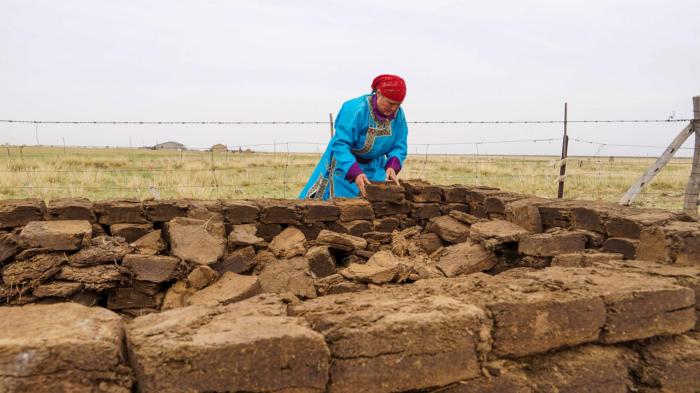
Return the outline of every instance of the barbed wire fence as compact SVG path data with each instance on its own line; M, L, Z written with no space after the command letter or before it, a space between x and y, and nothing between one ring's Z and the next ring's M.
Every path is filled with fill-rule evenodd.
M269 143L230 145L220 150L215 147L189 147L177 150L154 150L133 146L130 138L128 147L106 146L79 146L59 145L40 145L38 127L84 125L137 126L156 125L265 125L269 126L328 125L328 121L68 121L0 120L0 124L34 125L37 145L5 146L5 166L0 160L0 198L38 198L87 197L94 200L116 197L159 198L246 198L253 197L296 198L329 141L273 141ZM498 187L505 190L556 198L558 181L565 181L567 198L617 201L626 190L655 160L656 156L638 157L618 153L642 149L661 152L666 146L643 144L622 144L571 137L568 157L558 158L561 136L552 137L448 142L440 140L410 144L408 157L400 175L403 179L418 178L438 184L460 184ZM679 157L671 160L663 173L639 194L636 204L642 206L681 209L693 157ZM459 125L471 126L562 125L564 120L526 120L456 121L409 121L414 126ZM568 124L641 124L690 122L694 119L622 119L618 120L568 120ZM522 154L498 154L506 146L516 146ZM535 156L526 154L535 146L546 153ZM569 171L562 177L559 170L565 164ZM692 153L693 147L680 147L684 152Z

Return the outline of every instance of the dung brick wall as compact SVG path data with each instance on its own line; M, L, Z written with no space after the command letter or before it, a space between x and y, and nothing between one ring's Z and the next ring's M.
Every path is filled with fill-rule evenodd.
M376 184L369 187L367 199L340 199L330 202L289 200L113 200L92 202L84 199L50 201L0 200L0 256L2 305L0 312L0 378L6 391L30 391L54 383L58 391L93 391L95 387L112 391L388 392L591 391L695 391L700 375L700 345L696 322L700 304L700 224L687 215L660 210L629 208L607 203L545 199L482 187L438 186L410 180L402 185ZM60 361L46 363L41 351L60 354ZM65 343L86 351L67 351Z

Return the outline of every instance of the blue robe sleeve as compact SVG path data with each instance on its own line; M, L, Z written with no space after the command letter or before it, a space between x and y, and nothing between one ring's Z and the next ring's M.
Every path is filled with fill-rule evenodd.
M393 130L396 134L395 140L390 150L386 155L388 159L395 157L399 160L401 168L407 155L407 136L408 132L407 125L403 110L401 110L392 126Z
M360 111L349 108L343 104L335 122L335 132L331 144L332 155L336 162L336 168L344 177L356 161L355 157L351 151L354 141L358 138L359 128L358 123Z

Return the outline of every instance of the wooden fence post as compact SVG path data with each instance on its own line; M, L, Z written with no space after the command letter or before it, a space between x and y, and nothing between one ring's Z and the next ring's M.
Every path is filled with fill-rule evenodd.
M684 201L684 211L693 216L697 216L698 212L698 198L700 191L700 96L695 96L693 99L693 121L692 125L695 135L695 143L692 166L691 172L688 184L686 189Z
M563 198L564 192L564 182L566 171L566 160L568 156L568 136L567 131L568 105L569 104L565 103L564 120L564 133L562 145L562 149L560 165L559 183L558 190L557 198Z

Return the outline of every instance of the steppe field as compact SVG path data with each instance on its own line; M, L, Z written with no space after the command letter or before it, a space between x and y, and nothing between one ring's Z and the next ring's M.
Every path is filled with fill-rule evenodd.
M84 197L94 200L118 197L152 198L156 194L163 198L295 198L316 164L320 154L302 153L255 153L151 150L118 148L83 148L2 146L0 153L0 198L41 198L48 200L64 197ZM401 179L420 178L436 184L457 184L490 186L516 192L534 194L545 197L556 197L559 170L557 157L533 156L410 155L400 175ZM566 198L618 201L627 189L655 159L651 158L602 157L570 157L567 162L565 193ZM690 158L678 158L672 160L635 201L635 205L680 210L691 164Z

